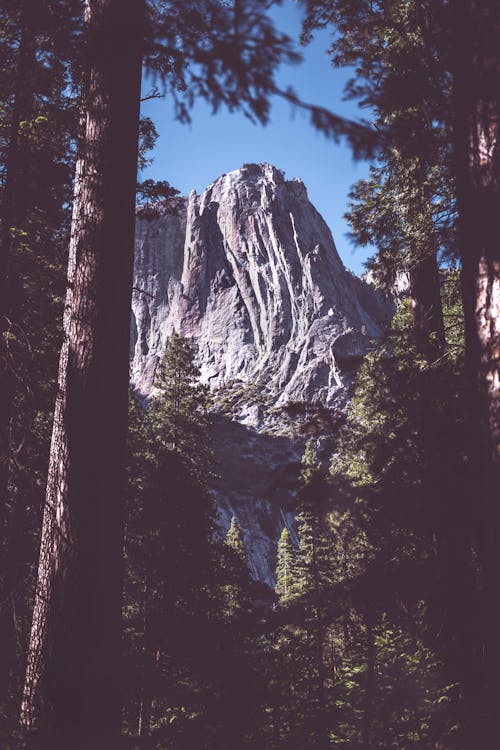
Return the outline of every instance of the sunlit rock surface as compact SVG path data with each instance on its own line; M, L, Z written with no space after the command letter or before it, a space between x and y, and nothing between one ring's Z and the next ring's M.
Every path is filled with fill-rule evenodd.
M199 196L193 191L188 198L176 198L138 212L131 340L131 378L134 388L145 398L151 391L156 365L173 330L193 340L203 381L211 386L219 405L215 427L221 463L226 465L225 477L216 488L221 526L226 527L235 513L245 529L254 577L272 583L276 537L285 523L292 527L294 490L297 485L298 467L312 412L326 406L333 416L345 405L359 360L380 336L390 314L389 306L371 287L347 271L338 256L329 228L308 199L305 185L298 179L286 180L282 172L269 164L252 164L218 178ZM295 404L304 404L301 414L289 417Z

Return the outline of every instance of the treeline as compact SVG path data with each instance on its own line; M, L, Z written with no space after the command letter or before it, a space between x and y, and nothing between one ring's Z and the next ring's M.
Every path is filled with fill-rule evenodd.
M455 590L446 544L458 528L463 533L463 518L442 518L464 480L466 457L457 458L456 447L464 444L464 420L458 403L464 386L463 351L454 330L461 321L457 273L448 272L442 287L449 355L431 369L416 348L409 300L402 302L384 347L367 356L360 370L352 406L329 463L318 451L319 438L310 439L302 460L295 530L283 529L277 551L275 596L250 579L243 533L235 517L224 541L214 534L214 501L207 489L214 468L209 429L210 394L200 385L189 341L173 334L155 382L155 395L147 412L131 401L129 440L129 492L126 516L125 659L123 676L125 732L131 747L315 749L325 747L376 748L468 748L471 721L485 719L472 713L467 691L467 637L480 631L480 609L470 609L471 596L478 595L474 572L462 565ZM443 496L435 498L427 435L422 429L422 380L440 417L439 454L432 457L445 471L440 486Z
M127 444L128 353L136 168L155 141L154 124L139 120L141 62L157 90L173 97L182 121L198 96L266 123L272 94L297 103L294 92L278 90L273 76L281 60L296 60L294 46L268 19L269 2L102 0L2 0L0 63L2 102L0 129L2 211L0 275L0 561L0 710L2 746L107 750L127 742L160 747L373 748L417 747L497 750L500 738L499 552L500 506L499 177L500 5L492 0L423 1L305 0L304 41L318 28L332 28L331 62L356 68L346 93L371 109L373 126L349 122L310 106L312 124L331 137L347 136L357 155L376 154L371 177L353 187L349 217L356 240L379 248L371 266L373 279L386 290L406 273L410 300L401 305L384 348L369 355L360 369L352 408L327 473L310 446L304 461L298 520L298 548L284 535L279 547L277 607L271 612L245 570L242 540L235 520L227 545L214 541L211 503L206 484L214 465L206 448L206 408L186 342L176 340L176 354L191 385L176 398L170 360L159 377L163 394L146 414L133 405ZM171 186L144 184L145 195L170 195Z
M468 748L472 734L485 726L485 707L479 671L471 671L470 652L477 653L482 627L480 572L474 556L470 530L459 509L468 491L467 423L460 406L465 386L461 310L458 274L450 269L442 275L443 325L446 355L431 364L418 350L410 299L402 299L385 344L366 357L359 372L353 401L332 456L325 455L320 436L310 438L302 460L295 529L284 528L278 546L274 598L250 579L242 530L234 517L224 543L214 535L213 506L206 484L215 462L208 452L207 392L198 385L189 341L173 335L156 383L157 394L148 412L134 410L131 422L131 505L127 516L126 659L126 731L138 739L137 747L265 747L271 750L334 747L367 748ZM436 431L432 444L425 427L430 412Z

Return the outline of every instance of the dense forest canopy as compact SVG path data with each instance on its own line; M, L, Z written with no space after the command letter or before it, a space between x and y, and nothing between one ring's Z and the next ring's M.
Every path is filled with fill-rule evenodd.
M276 29L270 17L273 0L1 0L0 82L3 103L0 113L1 191L0 336L0 742L4 748L99 750L122 748L318 750L327 748L497 750L500 740L499 536L500 528L500 200L500 5L493 0L303 0L303 45L322 27L331 31L330 61L354 70L345 95L370 107L372 122L352 122L307 103L275 84L279 63L299 60L298 43ZM318 420L305 447L296 488L295 524L283 528L277 547L275 591L251 578L242 524L233 516L226 539L218 532L212 480L226 469L213 458L213 393L200 383L193 343L174 332L156 372L154 395L146 404L128 391L135 201L157 203L177 195L170 183L137 182L137 167L147 158L156 136L154 123L139 117L141 96L171 96L183 122L198 97L266 124L273 95L307 110L312 125L334 139L345 138L356 156L372 155L371 176L352 187L347 215L355 241L378 248L369 265L371 279L390 296L403 275L409 283L384 338L360 362L348 407L339 421ZM154 88L140 93L143 71Z

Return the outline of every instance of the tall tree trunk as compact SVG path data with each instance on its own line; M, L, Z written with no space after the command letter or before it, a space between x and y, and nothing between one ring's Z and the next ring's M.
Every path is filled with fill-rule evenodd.
M157 675L160 657L160 652L158 642L157 613L154 612L153 595L151 589L151 574L148 570L145 572L144 593L143 636L143 659L141 679L142 679L137 733L140 741L141 750L147 750L151 745L151 722L156 691L154 686L157 681ZM150 536L148 540L149 545L155 544Z
M427 366L419 377L420 415L419 427L425 448L426 468L422 477L425 481L426 515L431 520L436 541L435 580L434 606L429 606L428 615L440 623L439 647L447 662L451 679L461 684L464 704L465 722L474 734L478 727L482 692L482 666L477 647L478 624L477 595L472 548L474 537L468 517L469 484L462 475L457 478L457 455L450 449L449 416L439 408L443 398L441 380L435 366L446 350L446 343L436 241L431 211L431 198L426 188L426 174L421 164L417 164L414 185L417 211L414 216L415 226L425 229L424 235L429 238L427 246L417 254L410 269L410 291L413 319L413 330L416 349L425 359Z
M84 105L86 114L86 127L77 165L64 328L41 543L38 578L21 716L28 746L46 749L114 750L119 741L121 717L120 690L121 591L122 577L122 513L127 407L130 308L134 236L134 211L144 10L145 0L87 0L85 15L86 45Z
M365 617L366 627L366 637L367 641L366 660L367 665L366 674L366 680L363 703L362 735L361 744L363 750L370 750L371 746L371 742L374 702L375 697L376 661L376 648L374 628L374 620L372 612L367 612Z
M500 532L500 5L496 0L460 0L453 9L454 89L455 158L462 282L466 335L466 366L469 379L469 410L475 429L471 441L477 475L475 494L470 500L475 509L480 538L484 580L484 605L483 619L488 699L484 707L486 718L475 737L476 746L497 749L500 745L500 726L496 715L500 701L500 640L497 635L500 612L500 556L498 540Z
M433 362L443 353L445 346L445 338L438 266L435 251L423 255L411 265L409 274L410 278L410 293L416 349L427 358L429 362Z
M438 261L438 246L432 212L432 198L426 185L428 178L428 169L422 161L418 160L416 165L407 178L413 185L414 203L410 224L419 229L419 234L427 238L421 247L415 248L415 252L411 254L409 271L411 303L415 344L418 352L426 358L429 364L433 364L443 353L446 345ZM423 129L427 125L422 123Z

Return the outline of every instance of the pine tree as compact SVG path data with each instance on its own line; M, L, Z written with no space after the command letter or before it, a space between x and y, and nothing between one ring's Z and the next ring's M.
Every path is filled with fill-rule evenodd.
M475 483L470 492L477 515L484 580L481 587L484 592L483 642L488 722L482 722L483 701L478 698L475 708L481 723L476 729L471 725L471 739L480 732L485 748L500 746L500 725L497 714L500 697L500 642L495 624L500 616L500 558L497 541L500 528L498 493L500 482L500 224L498 218L500 191L500 138L498 125L500 114L500 5L492 0L468 1L459 4L451 24L453 30L451 62L454 81L454 158L458 215L458 240L462 265L462 294L464 306L466 351L465 364L468 381L468 407L474 420L471 443L475 465Z
M331 581L331 563L327 533L326 517L328 506L328 489L324 478L321 474L320 466L313 440L309 440L306 446L302 461L301 479L302 483L299 495L297 520L299 544L297 556L297 593L312 594L317 601L321 591L325 590Z
M203 622L213 613L211 599L214 571L213 555L214 513L213 499L206 490L207 477L213 470L208 412L209 392L199 381L199 372L194 363L194 351L186 338L174 334L169 341L155 381L155 394L147 412L141 411L132 399L130 418L130 493L127 517L127 593L132 631L141 645L141 652L137 657L141 666L136 684L140 689L138 717L134 716L132 706L127 711L127 721L138 733L144 746L149 743L152 731L164 720L165 713L172 710L167 697L178 679L183 684L182 698L186 706L196 706L195 714L201 722L199 701L203 699L191 686L199 682L197 668L190 665L187 655L196 649L194 639L201 645ZM195 720L186 728L187 736L198 727ZM136 611L141 612L141 621L133 624ZM134 652L133 640L129 639L129 649Z
M327 638L328 624L323 597L332 585L332 566L331 543L326 520L329 496L328 488L322 473L314 442L310 440L307 444L303 455L297 519L299 546L296 552L290 549L291 541L286 533L282 534L283 548L290 560L291 552L294 558L292 566L292 592L295 602L301 609L300 627L285 626L280 632L277 642L277 651L289 684L281 684L281 713L288 729L282 733L287 742L296 741L298 746L312 750L324 747L328 740L328 726L332 724L329 716L331 683L327 676L331 669L331 658L327 651ZM285 586L281 575L279 581L280 586ZM285 597L282 593L281 601L287 601Z
M240 524L235 515L231 520L231 524L226 536L226 543L229 548L232 549L237 557L243 565L248 565L248 557L246 545L244 541L242 529Z
M223 594L223 608L228 622L248 615L252 608L251 603L251 580L248 562L248 554L241 526L236 517L233 515L221 552L221 579Z
M291 539L290 533L288 529L284 526L278 544L275 591L279 596L279 603L283 604L290 600L294 595L297 571L296 566L296 551Z
M500 480L500 400L498 355L499 226L498 217L500 140L498 136L500 66L499 62L500 8L496 1L460 2L456 9L443 0L359 3L348 0L307 0L309 31L332 21L336 27L332 58L335 64L356 65L357 81L348 85L348 94L374 109L386 169L382 184L371 183L359 211L360 224L374 217L380 228L380 199L392 179L392 204L387 207L397 221L385 223L390 240L403 228L399 249L410 262L415 344L436 372L420 379L421 399L419 418L425 438L418 448L426 455L427 498L435 529L443 588L450 634L446 641L457 646L454 655L449 654L450 669L461 671L469 744L499 745L499 730L496 712L500 694L500 650L495 625L500 613L498 537L500 522L497 499ZM466 389L462 388L462 413L468 414L467 436L458 445L453 433L442 431L443 403L431 392L442 358L447 356L440 312L439 282L434 256L444 253L460 259L464 316ZM437 458L449 444L456 449L454 463L461 482L448 481L452 474ZM376 266L394 266L395 258L386 242ZM484 602L483 626L472 623L478 594ZM402 169L398 175L387 157L395 144ZM480 557L483 580L472 580L476 554ZM385 454L385 466L401 466L400 461L388 461ZM400 472L392 487L407 478ZM469 470L460 467L465 454ZM489 714L489 727L485 728L485 713ZM401 518L402 531L407 523Z
M214 459L210 446L209 431L210 427L209 412L210 396L208 388L199 382L200 372L194 361L194 352L190 341L174 332L169 339L164 356L158 367L154 385L155 393L148 411L147 419L150 424L150 433L163 449L173 451L181 455L184 461L190 464L190 470L197 481L205 487L214 470Z
M29 742L58 747L107 748L117 744L121 730L120 669L122 522L127 412L130 300L132 283L134 219L143 28L145 1L91 0L86 4L84 82L82 98L85 121L77 162L64 329L40 551L38 577L22 707L22 722Z

